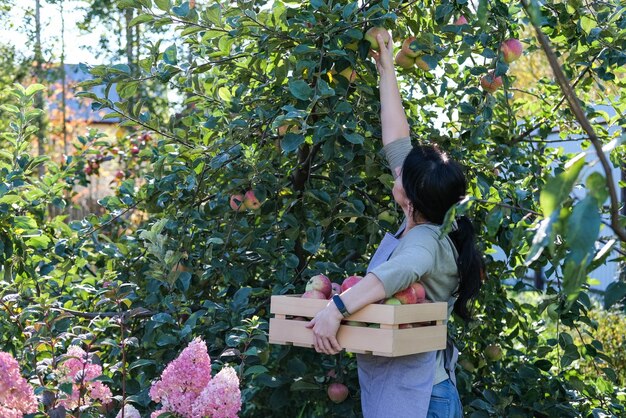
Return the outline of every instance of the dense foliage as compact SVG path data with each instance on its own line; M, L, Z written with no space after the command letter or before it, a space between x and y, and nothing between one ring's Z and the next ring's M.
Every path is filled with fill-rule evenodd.
M159 408L149 397L150 384L195 336L206 341L215 372L227 363L235 366L242 384L243 416L359 416L360 408L353 355L322 356L309 349L267 344L270 295L301 292L309 276L322 272L334 279L361 272L380 239L401 220L389 192L392 178L381 157L377 74L362 33L370 26L381 25L392 31L396 44L414 34L430 71L415 68L398 72L414 141L437 143L466 165L471 184L469 197L449 215L468 213L476 222L490 277L474 307L475 321L466 325L454 320L450 328L462 350L459 382L466 413L473 417L578 416L624 415L623 379L612 370L613 358L595 336L596 321L587 282L588 272L608 259L623 260L624 217L617 214L607 170L592 171L594 143L603 145L611 166L623 164L626 149L621 145L623 40L626 18L618 2L531 3L478 1L476 8L467 1L300 1L174 2L167 0L120 0L117 6L136 10L132 25L175 31L175 42L147 41L138 65L90 66L94 80L83 87L102 84L119 92L119 103L86 91L94 110L106 109L133 133L125 139L104 138L94 131L79 139L76 155L60 165L29 155L31 124L38 114L29 107L38 87L14 89L12 103L3 105L13 120L0 152L0 251L4 277L0 282L0 348L15 354L43 400L41 410L53 416L67 387L55 372L61 355L74 343L97 355L107 383L118 400L130 400L144 415ZM501 41L520 36L529 55L540 49L531 22L546 34L580 100L585 119L596 122L592 136L564 101L561 86L548 76L521 87L498 51ZM90 156L106 153L124 161L128 170L111 195L100 202L107 213L68 223L63 216L50 217L50 208L65 209L72 185L89 181L83 170ZM229 197L252 189L263 205L257 210L232 211ZM352 393L344 403L334 404L326 397L326 384L343 379ZM491 70L504 79L504 87L491 95L480 88L480 78ZM583 158L567 153L547 139L556 128L561 140L575 138ZM623 307L626 285L618 280L610 285L605 305ZM164 86L172 92L168 109L154 108L145 87L153 84L162 101ZM549 279L546 292L536 291L525 277L543 267ZM80 416L116 415L121 402L102 407L96 402ZM491 360L484 354L488 345L502 348L503 358ZM611 104L617 116L598 110L591 99ZM516 296L521 291L541 293L529 304ZM353 82L338 74L350 66L357 71ZM47 173L39 179L35 167L46 162ZM469 24L451 24L462 14Z

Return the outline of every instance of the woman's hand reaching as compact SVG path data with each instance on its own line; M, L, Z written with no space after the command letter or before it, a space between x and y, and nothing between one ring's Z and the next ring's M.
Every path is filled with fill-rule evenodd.
M376 37L379 45L380 51L370 50L370 54L374 59L376 61L376 65L380 75L382 76L388 73L394 73L395 71L393 60L393 40L391 36L388 36L388 43L386 44L384 43L384 39L382 35L378 34Z

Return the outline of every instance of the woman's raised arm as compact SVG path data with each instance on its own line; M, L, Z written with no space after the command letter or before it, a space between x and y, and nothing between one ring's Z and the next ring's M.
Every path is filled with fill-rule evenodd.
M372 55L375 59L380 76L379 87L380 92L382 137L383 145L386 145L396 140L410 136L410 130L406 116L398 86L395 69L393 61L393 39L389 35L389 42L385 44L382 36L378 34L377 38L380 48L380 52L372 51Z

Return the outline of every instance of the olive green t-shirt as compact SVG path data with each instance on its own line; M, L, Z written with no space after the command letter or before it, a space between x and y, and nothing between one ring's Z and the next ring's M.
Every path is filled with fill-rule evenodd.
M388 260L370 271L381 281L385 290L386 297L390 297L395 293L406 288L413 282L421 282L426 291L427 299L438 302L448 302L448 318L452 311L455 299L453 295L458 287L459 279L456 261L458 255L456 249L448 235L441 236L440 225L430 224L421 224L412 228L401 237L397 246ZM384 150L391 170L395 177L395 167L401 167L411 148L410 138L404 138L385 145ZM436 368L434 385L448 379L443 360L443 351L438 351L436 358Z

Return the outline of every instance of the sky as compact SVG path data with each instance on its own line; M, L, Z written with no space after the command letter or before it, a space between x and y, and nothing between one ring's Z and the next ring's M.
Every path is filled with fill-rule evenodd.
M76 24L82 19L84 12L76 5L81 2L66 2L65 11L65 43L66 57L65 62L69 64L75 64L83 62L91 64L102 64L104 57L100 58L80 47L84 45L96 45L100 38L102 31L84 34L77 29ZM9 13L9 18L0 27L0 41L13 45L21 52L26 55L31 55L28 44L28 36L23 29L26 23L24 7L34 9L35 0L17 1ZM53 62L59 61L61 53L61 44L60 40L61 30L61 16L59 6L50 4L41 0L42 41L44 52L45 59L50 59L50 55L54 55Z

